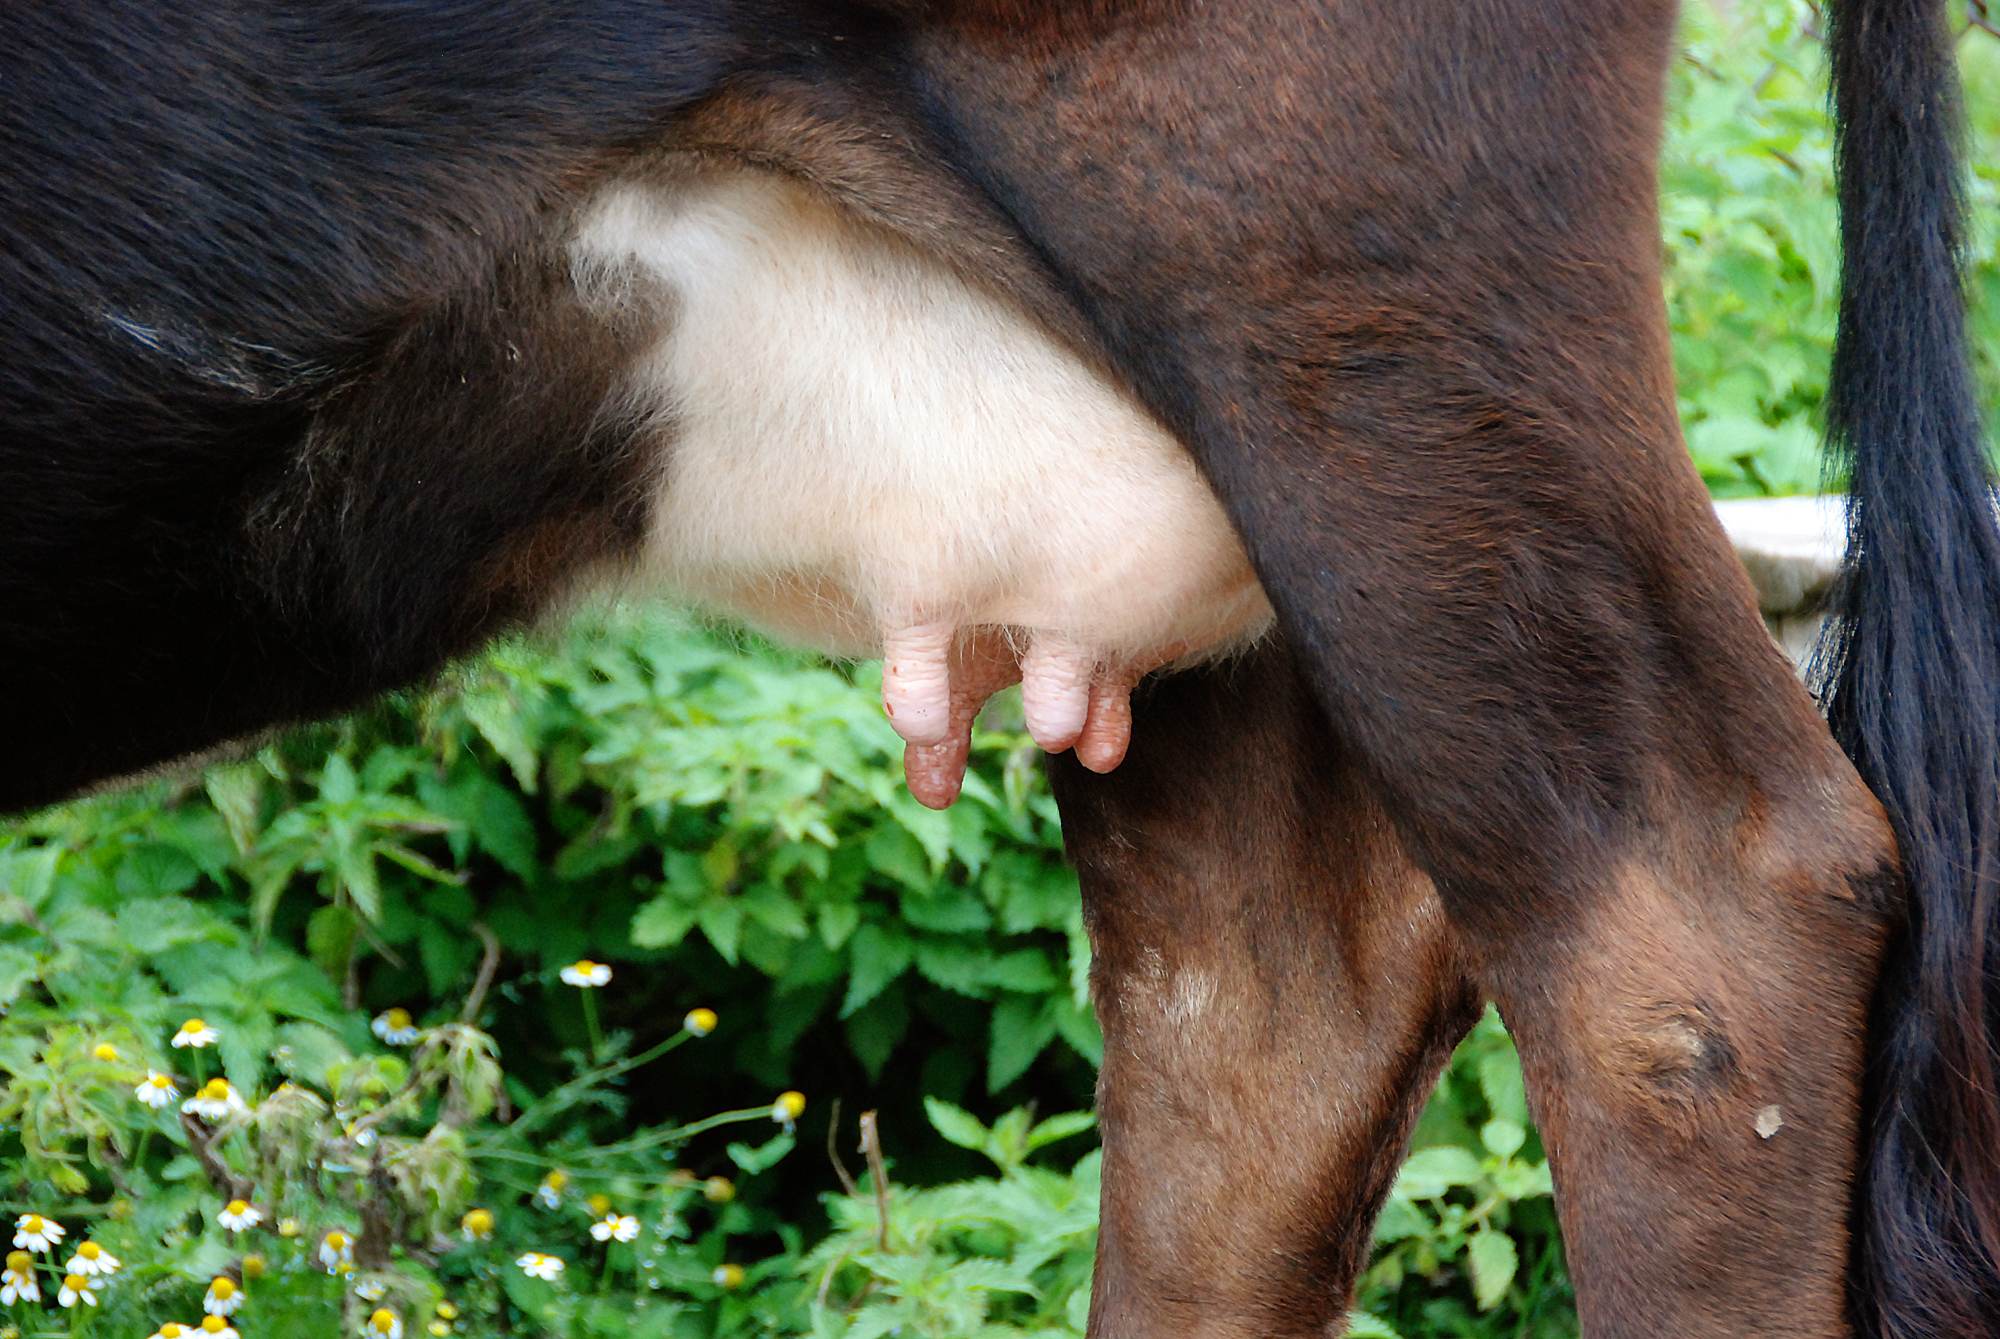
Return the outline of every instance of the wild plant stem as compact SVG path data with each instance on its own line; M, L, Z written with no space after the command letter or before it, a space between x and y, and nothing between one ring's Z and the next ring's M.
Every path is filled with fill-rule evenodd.
M590 987L581 991L583 1009L589 1036L589 1048L588 1061L595 1068L602 1050L602 1040L595 998L595 991Z

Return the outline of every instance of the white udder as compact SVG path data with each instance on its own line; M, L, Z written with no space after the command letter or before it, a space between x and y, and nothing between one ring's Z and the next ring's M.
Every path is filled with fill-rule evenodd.
M1147 411L1024 316L887 231L854 218L788 177L748 169L611 184L584 210L571 251L579 289L594 303L623 302L639 283L670 300L670 330L639 362L624 395L663 434L663 464L645 562L682 598L734 614L783 638L840 654L885 656L885 705L911 748L911 786L931 802L955 795L972 715L991 692L1021 674L1029 727L1044 748L1071 748L1100 771L1122 758L1129 717L1124 693L1147 669L1240 646L1267 627L1272 615L1235 533L1185 451Z

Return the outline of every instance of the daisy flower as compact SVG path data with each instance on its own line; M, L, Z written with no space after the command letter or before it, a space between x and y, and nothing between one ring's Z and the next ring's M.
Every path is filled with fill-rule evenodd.
M400 1007L394 1007L375 1017L371 1025L373 1032L387 1044L398 1046L409 1045L419 1037L419 1031L407 1010Z
M219 1033L199 1018L190 1018L184 1022L180 1029L172 1038L171 1045L176 1048L189 1047L201 1049L219 1040Z
M259 1254L249 1254L242 1257L239 1263L239 1269L245 1281L254 1280L263 1276L266 1271L266 1260Z
M179 1097L180 1093L171 1076L149 1068L147 1078L135 1088L134 1093L137 1099L152 1108L163 1109Z
M684 1017L684 1027L687 1032L696 1037L702 1037L708 1035L718 1023L718 1015L711 1009L702 1006L691 1011Z
M466 1213L461 1220L461 1229L464 1236L468 1241L489 1239L493 1233L494 1221L491 1212L481 1208L474 1208Z
M381 1339L401 1339L403 1328L402 1323L393 1311L386 1307L377 1309L371 1316L365 1328L365 1333L372 1338L379 1335Z
M235 1281L225 1276L218 1276L213 1279L203 1299L203 1309L213 1317L228 1317L242 1306L245 1299L243 1292Z
M591 1225L591 1235L599 1241L615 1240L628 1243L638 1235L640 1228L639 1221L634 1216L609 1213L604 1219Z
M567 1175L558 1169L547 1174L536 1193L536 1197L546 1208L553 1209L560 1207L562 1192L568 1181Z
M17 1250L7 1255L4 1270L0 1270L0 1304L11 1306L18 1301L37 1302L41 1300L38 1282L35 1276L32 1256L28 1251Z
M88 1276L100 1276L108 1277L122 1267L122 1263L93 1241L86 1240L77 1247L75 1254L66 1267L66 1273Z
M563 982L581 988L593 988L605 986L612 979L612 969L607 965L584 959L560 970L559 976Z
M218 1213L218 1220L222 1226L232 1231L241 1231L255 1226L263 1221L264 1215L245 1200L233 1199Z
M195 1094L182 1104L182 1111L196 1114L210 1120L219 1120L231 1114L248 1110L237 1090L225 1078L218 1077L208 1081Z
M378 1280L370 1278L356 1285L355 1291L357 1296L365 1301L378 1301L387 1294L387 1287Z
M453 1332L453 1328L450 1323L441 1319L431 1321L428 1327L429 1333L442 1339Z
M239 1332L222 1317L217 1315L208 1315L201 1323L197 1329L191 1332L197 1339L240 1339Z
M320 1245L317 1255L320 1265L329 1272L335 1272L342 1263L352 1264L352 1239L338 1229L327 1233Z
M48 1251L67 1234L58 1223L34 1214L23 1214L17 1218L14 1246L35 1252Z
M198 1333L197 1328L173 1322L165 1322L147 1339L188 1339Z
M76 1306L79 1301L93 1307L97 1305L97 1299L93 1290L93 1281L86 1276L72 1273L65 1275L57 1299L61 1307L68 1308Z
M787 1133L791 1132L797 1119L801 1115L807 1104L805 1096L798 1091L789 1090L779 1095L772 1107L772 1119L784 1126Z
M560 1278L565 1267L564 1261L558 1257L529 1251L518 1258L517 1263L529 1276L553 1282Z
M712 1275L712 1281L719 1286L731 1289L739 1287L744 1281L745 1273L742 1267L736 1264L724 1264L716 1268Z

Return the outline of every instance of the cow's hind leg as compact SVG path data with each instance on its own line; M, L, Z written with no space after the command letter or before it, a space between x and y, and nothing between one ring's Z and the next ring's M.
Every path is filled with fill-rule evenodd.
M1356 1272L1366 1261L1373 1220L1398 1166L1409 1129L1453 1045L1476 1017L1477 999L1430 881L1410 863L1351 755L1334 738L1285 650L1269 644L1246 661L1157 680L1136 699L1132 753L1114 774L1092 776L1065 755L1053 770L1094 946L1093 992L1107 1042L1098 1098L1106 1153L1102 1226L1090 1333L1100 1339L1338 1334Z

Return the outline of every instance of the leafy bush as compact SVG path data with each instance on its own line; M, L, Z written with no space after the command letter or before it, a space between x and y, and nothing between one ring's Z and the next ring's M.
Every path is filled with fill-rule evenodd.
M1692 3L1684 8L1685 55L1674 68L1661 176L1666 290L1682 416L1690 452L1717 496L1818 492L1822 487L1819 422L1838 304L1839 245L1818 11L1798 0L1742 0L1726 7ZM1962 43L1974 161L1968 258L1974 344L1988 424L2000 424L2000 117L2000 44L1975 29Z
M1010 1110L989 1129L960 1108L933 1099L927 1103L933 1126L948 1142L983 1153L1001 1173L920 1191L889 1184L882 1160L871 1157L870 1186L831 1200L837 1230L803 1259L802 1269L817 1281L811 1313L815 1339L873 1339L887 1333L918 1339L998 1339L1022 1333L1080 1337L1087 1315L1098 1218L1099 1152L1084 1155L1067 1174L1028 1164L1029 1155L1091 1129L1095 1119L1087 1112L1065 1113L1037 1123L1027 1109Z
M307 958L180 894L142 889L172 864L160 847L118 841L116 831L82 849L18 838L0 853L0 953L10 1010L0 1026L0 1116L10 1136L0 1155L16 1231L4 1299L17 1324L36 1334L84 1333L96 1324L131 1336L193 1326L207 1311L225 1336L237 1314L262 1333L492 1333L526 1317L547 1334L599 1333L608 1315L626 1335L668 1334L677 1317L695 1314L717 1336L763 1326L727 1296L735 1280L719 1275L735 1237L771 1228L732 1205L733 1183L699 1179L673 1163L678 1146L721 1124L783 1120L787 1131L726 1151L749 1174L789 1151L797 1094L683 1126L638 1127L612 1143L588 1141L577 1113L620 1102L619 1082L711 1026L703 1011L645 1054L624 1056L625 1037L606 1038L570 1080L509 1112L496 1044L473 1023L497 961L497 945L458 1014L421 1028L400 1008L374 1017L343 1006L329 977ZM45 817L40 826L71 827L96 808L130 821L129 801ZM609 974L594 964L573 964L568 976L584 982ZM566 1266L596 1277L563 1285Z

